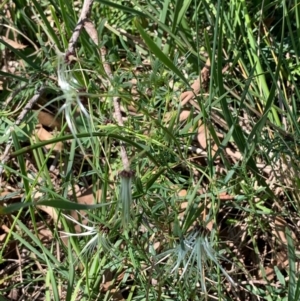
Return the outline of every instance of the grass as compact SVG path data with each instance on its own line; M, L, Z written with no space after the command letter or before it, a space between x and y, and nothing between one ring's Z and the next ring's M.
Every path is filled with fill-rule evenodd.
M298 300L300 295L299 272L299 148L300 132L298 123L299 107L299 1L198 1L192 0L94 1L87 21L83 15L84 9L79 2L54 0L45 1L7 0L1 4L0 49L1 148L0 243L0 300L130 300Z

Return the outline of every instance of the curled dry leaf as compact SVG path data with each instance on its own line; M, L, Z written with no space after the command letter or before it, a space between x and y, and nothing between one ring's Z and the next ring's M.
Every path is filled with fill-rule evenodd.
M289 264L288 255L286 251L279 251L281 252L277 252L274 254L275 260L279 269L283 269L287 268Z
M265 269L264 273L266 277L269 281L273 280L276 274L275 273L274 266L267 266L263 268ZM264 278L262 274L261 270L259 270L258 277L258 279L262 279Z
M260 269L258 275L258 279L262 279L266 277L263 276L265 275L268 280L270 281L274 279L276 274L275 271L275 266L276 266L281 270L283 270L287 268L289 264L287 252L286 251L274 252L276 251L273 252L274 262L277 264L271 264L264 267L264 272L263 274L261 270Z
M77 201L79 204L83 204L92 205L96 203L99 203L101 197L101 193L102 193L101 189L97 190L94 198L93 190L93 186L90 186L89 188L84 191L81 195L77 197ZM95 202L94 200L95 198Z
M164 114L164 118L163 119L165 123L169 123L171 119L175 117L176 116L178 116L178 112L176 111L169 111ZM179 118L179 122L183 122L188 119L191 113L191 111L189 110L182 110L180 113Z
M166 112L164 115L163 119L164 123L168 123L174 115L174 111L170 111L172 112Z
M39 228L37 233L40 240L44 242L51 242L51 241L53 238L53 233L50 229L44 228L40 229Z

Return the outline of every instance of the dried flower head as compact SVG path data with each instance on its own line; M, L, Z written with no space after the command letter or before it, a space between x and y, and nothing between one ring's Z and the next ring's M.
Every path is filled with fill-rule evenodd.
M130 171L122 170L119 175L121 179L121 197L120 195L121 209L122 223L124 228L127 228L130 222L131 216L132 195L132 191L131 187L132 183L132 179L134 176L134 171Z

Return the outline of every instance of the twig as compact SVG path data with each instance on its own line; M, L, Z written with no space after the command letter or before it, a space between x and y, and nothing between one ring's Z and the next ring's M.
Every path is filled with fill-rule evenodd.
M77 24L75 28L71 38L70 37L68 48L68 52L67 50L68 55L76 53L75 52L75 47L80 34L80 32L84 24L84 23L88 18L90 14L92 8L93 2L93 0L85 0L83 5L81 13Z
M17 94L24 90L24 88L29 84L25 83L27 84L22 85L18 88L14 90L12 94L8 97L4 104L4 107L7 107L9 104Z
M68 50L66 56L73 54L75 51L75 45L79 37L80 31L84 27L86 31L97 46L98 46L98 36L93 23L88 19L92 6L94 0L85 0L83 6L82 11L80 17L69 42ZM105 47L101 47L100 50L103 66L107 76L111 81L113 75L110 64L106 61L106 57L107 51ZM124 126L121 112L120 103L120 97L113 97L113 102L115 114L115 117L119 126ZM122 141L120 150L122 162L124 167L124 170L128 172L130 171L130 166L128 158L126 151L125 145Z
M5 135L9 134L10 137L7 144L4 152L2 156L1 155L0 175L1 176L3 172L5 163L8 161L9 157L9 153L13 143L11 135L12 131L13 132L15 127L19 126L26 115L32 108L33 106L42 95L44 93L45 89L41 89L40 91L31 98L22 111L16 121L14 125L9 128Z
M126 171L130 171L130 165L127 154L125 146L125 143L121 141L120 145L120 149L121 157L125 172ZM124 125L123 122L120 108L119 97L114 97L113 100L113 104L114 106L116 119L120 127Z
M113 102L115 113L115 117L119 126L124 126L120 105L120 98L118 97L113 97ZM113 76L110 64L106 61L106 54L107 52L105 47L101 47L100 51L104 69L107 75L111 80ZM121 142L120 150L122 162L124 167L124 170L128 172L130 171L130 165L127 154L125 146L125 143Z

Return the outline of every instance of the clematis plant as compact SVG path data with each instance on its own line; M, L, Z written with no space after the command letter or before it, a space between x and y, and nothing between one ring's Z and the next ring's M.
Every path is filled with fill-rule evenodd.
M125 230L126 229L127 229L131 219L131 215L132 195L132 188L131 190L132 179L134 175L134 171L128 171L124 170L119 173L121 180L121 195L120 193L121 208L122 224Z
M70 216L63 214L64 217L74 223L78 225L83 229L87 231L86 232L74 233L69 233L62 231L61 232L64 236L61 237L67 237L78 236L76 237L85 236L90 236L92 237L85 245L80 254L81 255L86 254L84 253L89 253L98 248L99 248L100 245L104 251L108 252L112 252L113 248L113 247L107 239L106 236L106 232L108 231L102 231L93 223L85 216L84 216L78 212L76 213L80 215L81 215L82 219L86 220L92 224L92 226L88 226L84 224L77 221L77 220Z
M88 112L81 102L78 92L74 86L76 81L72 74L71 70L68 70L68 66L65 60L64 54L57 52L58 62L58 68L57 72L58 76L58 84L63 93L65 100L65 102L58 112L58 114L64 111L67 123L72 134L76 137L77 131L76 126L72 117L73 113L72 111L74 107L78 106L80 110L87 119L87 123L90 119L90 116Z
M222 273L233 286L237 286L233 280L221 265L218 259L225 259L219 254L215 251L214 246L213 240L208 238L207 236L202 235L198 229L195 229L184 238L183 238L176 244L174 248L163 253L159 255L157 263L160 263L168 258L171 263L171 268L170 273L172 274L180 271L180 279L183 279L186 275L187 277L195 266L197 270L197 275L199 276L202 290L206 293L205 268L212 263L215 267L219 268Z

